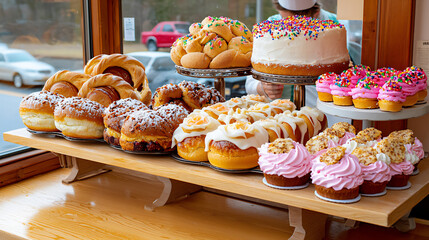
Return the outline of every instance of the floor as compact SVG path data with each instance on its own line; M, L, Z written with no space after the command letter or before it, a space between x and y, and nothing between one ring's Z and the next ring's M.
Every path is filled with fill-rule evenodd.
M288 239L294 230L289 226L287 210L257 204L208 192L200 192L192 195L187 199L159 208L152 212L145 210L143 205L151 202L159 192L160 185L151 181L115 173L108 173L89 179L65 185L60 181L67 176L70 170L60 169L0 189L0 239L156 239L250 239ZM429 225L418 224L416 229L408 233L402 233L392 228L385 228L362 223L356 228L348 228L339 219L329 220L327 227L327 239L429 239Z

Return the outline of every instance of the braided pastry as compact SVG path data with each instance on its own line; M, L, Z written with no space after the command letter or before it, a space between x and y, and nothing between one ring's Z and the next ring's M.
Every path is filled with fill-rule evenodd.
M233 49L242 53L245 54L252 51L254 45L245 38L241 36L238 37L235 37L231 39L231 40L228 44L228 49Z
M228 46L226 42L223 38L219 37L215 37L215 38L207 42L204 47L203 52L208 55L212 59L222 52L228 49Z
M43 90L62 95L66 97L78 96L77 95L79 91L82 86L91 76L86 74L74 72L66 71L68 70L64 70L56 73L47 80L44 86Z
M219 20L215 20L207 24L203 24L203 26L202 30L204 31L213 32L220 36L228 42L234 37L229 27L224 21Z
M125 98L131 98L139 100L141 99L139 94L125 81L120 77L116 76L112 74L100 74L91 78L83 85L78 94L78 96L92 100L97 102L106 107L110 105L114 101Z
M101 54L94 57L88 61L84 68L84 73L89 75L93 75L93 71L95 66L101 61L101 59L109 55L104 54Z
M230 49L223 52L218 55L213 59L212 60L209 65L209 68L217 69L221 68L238 67L245 67L250 65L251 63L251 52L244 54L233 49Z
M185 55L181 58L181 64L182 66L187 68L204 69L208 68L210 63L210 59L205 53L199 52L193 52Z

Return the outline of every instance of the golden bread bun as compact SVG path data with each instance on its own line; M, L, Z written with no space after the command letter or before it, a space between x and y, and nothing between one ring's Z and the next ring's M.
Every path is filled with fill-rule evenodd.
M225 169L235 170L246 169L250 169L258 166L258 161L259 157L257 149L253 147L243 150L239 148L234 144L230 142L226 141L211 141L209 146L208 159L211 164L217 167Z
M253 47L253 44L245 38L241 36L237 37L235 37L231 39L231 40L228 44L228 49L233 49L244 54L245 54L252 51Z
M218 20L214 20L207 24L203 24L203 29L201 30L215 33L220 36L228 42L234 37L229 27L224 21Z
M177 149L178 155L187 160L192 161L197 161L201 162L204 161L208 161L207 151L206 153L205 150L205 135L201 135L201 136L190 137L186 138L181 142L180 141L177 145Z
M215 57L222 52L228 49L228 45L224 39L220 37L217 37L207 42L204 47L203 52L209 56L210 58L214 58Z
M204 47L200 44L199 39L197 39L192 37L187 40L183 42L183 46L185 50L187 53L196 52L202 52L203 48Z
M109 56L106 54L101 54L94 57L88 61L84 68L84 73L88 75L93 75L94 68L104 57Z
M215 34L217 33L208 32L204 30L203 30L201 31L200 32L198 36L197 34L197 38L202 46L203 45L204 45L211 40L217 37L220 37Z
M194 36L199 34L199 33L202 29L202 24L200 23L194 23L190 25L189 29L189 33Z
M54 120L54 113L55 107L64 97L60 95L46 91L42 91L40 92L36 92L29 95L22 99L21 104L20 102L19 112L23 122L29 129L39 131L46 131L51 132L58 131L55 125Z
M55 108L54 115L55 125L65 136L77 138L90 139L103 138L104 123L103 125L103 115L104 107L98 103L85 98L75 97L70 98L66 98L58 103L58 104Z
M182 37L177 39L176 40L173 44L171 49L170 54L172 60L176 65L181 66L180 59L187 53L182 43L191 37L190 35L186 35Z
M77 96L79 91L82 86L91 76L86 74L64 70L63 71L59 71L49 78L45 83L43 90L49 91L55 93L63 95L64 97L68 97Z
M209 68L218 69L224 68L239 67L245 67L250 66L251 62L250 60L251 56L251 52L246 53L248 54L243 54L233 49L229 49L225 51L216 56L210 63Z
M247 39L248 41L253 42L253 36L252 31L249 30L245 24L237 20L234 20L230 21L230 28L232 32L235 36L241 36Z
M89 79L82 87L78 95L79 97L88 98L101 104L106 107L107 107L113 102L120 99L129 98L140 100L140 96L134 89L134 88L121 78L112 74L99 74Z
M203 69L208 68L208 67L210 63L210 59L205 53L199 52L194 52L184 55L181 59L181 65L184 67L188 68Z

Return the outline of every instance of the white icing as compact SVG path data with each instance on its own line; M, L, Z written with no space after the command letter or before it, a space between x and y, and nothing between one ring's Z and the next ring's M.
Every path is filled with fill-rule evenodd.
M314 135L309 137L312 137L316 135L317 135L322 128L322 126L321 124L324 118L324 114L320 111L317 109L304 106L306 107L302 107L299 111L293 111L293 114L299 117L299 116L304 115L310 120L312 124L314 129L313 134Z
M247 104L245 100L241 98L231 98L231 99L223 103L226 107L231 108L246 108L247 106Z
M235 126L238 124L223 125L219 126L216 130L207 134L205 140L205 151L209 151L209 144L213 141L227 141L232 143L239 148L243 150L253 147L257 149L263 144L268 142L269 138L268 132L264 128L260 126L247 123L247 129L244 130ZM247 137L245 133L251 134L251 137Z
M263 119L265 120L260 120L253 123L255 125L257 125L263 127L264 129L268 129L274 131L277 135L280 138L282 135L282 133L286 133L284 134L287 135L287 133L282 124L281 124L274 119Z
M218 119L219 121L224 123L225 124L231 124L233 120L238 121L246 122L250 122L250 118L247 114L247 110L239 108L238 107L235 111L232 109L231 108L228 112L228 114L223 114L219 115Z
M357 148L360 147L372 147L376 148L376 144L379 143L375 140L371 141L368 141L364 144L357 143L357 142L352 139L348 139L346 143L341 146L345 147L347 152L351 152Z
M391 161L390 157L387 155L383 153L377 153L376 155L377 161L381 161L386 163L386 164L390 165Z
M414 151L408 152L410 151L406 151L405 154L405 160L411 162L412 165L413 163L413 165L419 162L420 159L419 158L415 153Z
M269 33L262 37L254 38L252 55L251 60L254 63L289 65L313 65L339 63L349 61L349 56L347 46L346 32L345 28L335 28L331 29L326 29L322 32L318 32L319 36L315 39L306 40L305 31L301 31L299 35L292 40L286 37L277 38L273 39Z
M275 109L274 111L274 106L268 103L256 103L256 104L248 108L248 111L251 112L256 112L263 113L266 117L273 116L276 114Z
M219 115L227 113L229 111L229 107L227 106L225 105L227 104L221 103L216 103L218 104L211 105L207 107L204 107L202 110L206 112L211 112L217 116L219 116ZM225 106L225 107L227 111L226 112L224 111L220 111L216 108L214 108L218 105L222 105Z
M304 140L304 137L307 131L307 125L306 125L304 120L300 118L296 117L289 113L281 113L283 114L278 114L273 118L275 119L279 122L282 123L284 122L288 124L292 129L295 133L297 125L300 130L301 134L301 144Z

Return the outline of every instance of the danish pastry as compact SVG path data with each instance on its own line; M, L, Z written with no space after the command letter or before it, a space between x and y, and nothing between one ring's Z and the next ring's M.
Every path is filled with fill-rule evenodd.
M308 141L309 137L309 135L306 123L305 123L304 119L291 115L293 114L287 113L281 113L283 114L278 114L274 116L275 121L276 120L283 125L284 129L286 130L287 136L285 134L284 138L290 138L295 141L304 144Z
M44 85L43 90L48 91L59 94L65 97L77 96L79 91L82 86L91 76L86 74L64 70L56 73L47 80Z
M55 125L54 120L54 111L55 107L64 97L60 95L46 91L42 91L40 92L36 92L29 95L22 99L21 104L20 102L19 112L23 122L29 129L38 131L42 131L53 132L58 131Z

